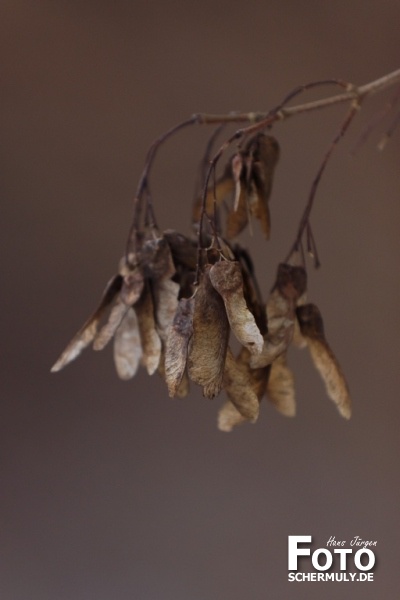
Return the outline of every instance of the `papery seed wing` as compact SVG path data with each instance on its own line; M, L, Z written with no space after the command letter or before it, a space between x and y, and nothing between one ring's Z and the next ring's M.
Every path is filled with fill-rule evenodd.
M224 367L229 335L229 324L222 298L213 287L209 278L209 268L207 264L202 274L194 299L193 326L193 333L190 343L188 355L188 370L189 378L194 382L202 386L204 395L211 398L217 395L221 391L224 372Z
M351 401L347 384L338 362L334 354L325 339L323 323L322 317L318 308L313 304L307 304L297 308L297 314L302 335L306 340L314 365L320 374L324 382L328 396L336 405L340 414L345 418L349 419L351 415Z
M135 305L135 309L137 317L143 354L141 360L149 375L153 375L157 369L160 361L161 351L161 340L157 331L155 319L155 314L152 293L149 285L147 285L139 302Z
M218 416L218 430L226 432L231 432L234 427L248 421L248 419L244 418L232 403L229 401L224 403L219 411Z
M231 402L244 418L253 422L257 420L259 412L259 401L256 394L252 388L248 371L244 365L235 359L230 349L228 348L225 364L223 382L223 388Z
M162 342L166 343L168 336L169 327L171 326L177 309L178 304L179 284L169 279L163 279L154 283L156 315L157 330Z
M240 343L248 349L253 354L258 354L262 351L264 341L256 323L254 317L248 308L244 296L244 291L243 280L240 265L237 261L220 261L211 267L210 272L210 279L213 286L223 298L229 322L233 333Z
M173 321L172 325L169 330L166 343L165 360L165 377L170 396L174 397L178 391L185 373L188 353L188 345L193 333L193 322L194 300L193 298L186 299L182 298L179 302Z
M226 236L229 240L237 236L241 233L248 223L248 214L247 197L246 192L243 185L240 190L240 194L238 198L235 203L236 209L229 212L226 223Z
M107 308L112 302L120 290L122 283L122 276L116 275L110 280L105 289L99 305L91 316L73 338L52 368L50 372L56 372L60 370L73 360L92 342L96 335L101 318Z
M99 351L103 349L113 337L115 333L129 309L129 308L119 297L111 311L107 322L95 336L93 344L93 350Z
M269 399L275 406L278 411L282 414L289 417L294 417L296 413L296 407L294 383L294 377L292 372L288 366L286 360L286 353L282 354L272 362L271 367L270 374L267 386L267 395Z
M247 348L243 347L240 352L236 360L241 369L245 370L249 379L251 388L257 396L259 403L265 395L270 371L270 366L253 369L250 363L252 356Z
M114 360L117 372L120 378L126 380L131 379L137 372L142 354L142 350L137 318L133 308L129 308L116 331L114 339Z

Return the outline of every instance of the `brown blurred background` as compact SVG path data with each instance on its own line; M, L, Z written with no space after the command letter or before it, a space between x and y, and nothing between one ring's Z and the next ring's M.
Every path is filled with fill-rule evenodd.
M97 355L90 350L63 372L52 376L48 369L92 309L122 254L131 214L131 201L148 146L161 132L198 111L268 110L297 84L332 76L362 84L399 67L399 4L397 0L309 1L186 2L3 0L0 8L2 92L1 126L2 232L0 237L2 278L1 443L1 533L0 596L2 600L162 600L394 598L398 589L399 421L398 333L399 329L399 131L382 154L375 149L388 120L379 125L355 156L349 155L362 130L393 95L394 90L370 99L338 148L321 183L312 220L323 267L310 273L310 298L322 309L328 337L348 377L355 410L350 423L339 418L305 352L293 351L290 358L297 380L298 416L287 420L265 403L259 422L226 435L215 429L219 399L206 402L196 388L186 400L170 400L160 379L140 373L131 383L118 381L109 349ZM345 112L344 106L296 118L274 128L282 149L272 200L273 233L270 244L244 234L242 243L252 249L264 294L271 287L277 263L287 252L317 167ZM287 583L287 535L314 535L314 548L323 547L330 536L349 541L355 535L378 541L375 583ZM160 224L189 233L189 214L198 162L211 130L195 126L179 135L161 150L153 173L152 188Z

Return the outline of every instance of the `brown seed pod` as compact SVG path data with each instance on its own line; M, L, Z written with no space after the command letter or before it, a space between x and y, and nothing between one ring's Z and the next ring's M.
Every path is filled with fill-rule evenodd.
M252 386L248 370L243 362L237 361L228 347L225 364L223 382L223 388L231 402L245 419L255 422L257 420L259 412L259 400Z
M125 258L123 258L120 263L119 273L123 278L123 282L120 297L126 306L133 306L139 299L142 293L144 285L144 278L142 270L139 266L132 267L126 263Z
M271 367L270 374L267 386L267 397L275 406L278 411L282 414L289 417L294 417L296 413L296 405L293 373L288 366L286 360L286 353L283 353L272 362Z
M236 192L233 210L228 213L226 224L226 238L231 239L239 235L244 229L248 223L249 219L249 211L247 194L244 182L241 181L236 184Z
M213 286L223 298L228 319L233 333L240 343L245 347L253 354L259 354L263 347L263 338L256 324L254 317L247 307L244 295L243 279L239 262L221 260L210 268L210 279Z
M51 369L51 372L56 372L60 370L73 360L78 357L83 350L93 341L97 333L100 320L108 306L112 303L115 297L120 291L122 284L122 277L116 274L108 283L104 291L100 302L97 308L73 338Z
M278 268L277 278L268 300L266 308L268 332L266 336L262 351L258 356L254 356L251 361L252 368L258 368L270 364L281 354L287 351L289 345L293 339L295 319L295 314L296 304L299 298L304 294L306 286L306 272L302 267L280 264Z
M149 282L145 289L139 302L135 305L135 309L137 316L143 354L141 360L149 375L153 375L157 369L160 361L161 351L161 340L157 332L155 319L153 298Z
M167 240L163 237L158 237L147 240L143 245L141 253L141 260L146 276L154 280L169 279L175 274L175 268L170 248Z
M190 342L188 356L188 373L191 380L203 387L203 394L207 397L211 398L217 395L221 390L224 373L224 367L229 335L229 324L222 298L212 285L209 276L210 265L206 265L201 275L200 282L194 297L193 328L193 334Z
M297 308L296 312L300 327L301 332L307 343L314 365L320 374L324 382L328 396L336 405L340 414L345 418L349 419L351 415L351 401L347 384L338 362L327 342L325 338L323 322L321 314L316 305L312 304L307 304Z
M117 372L120 378L126 380L131 379L137 372L142 354L142 349L136 313L133 308L129 308L116 331L114 338L114 361Z
M196 269L197 261L197 253L198 239L191 239L173 230L166 230L163 234L169 245L173 257L174 263L193 271Z
M165 378L168 388L170 397L174 397L177 394L185 373L188 353L188 345L193 333L193 322L194 300L193 298L186 299L182 298L179 302L173 321L172 325L169 330L166 343L165 358Z

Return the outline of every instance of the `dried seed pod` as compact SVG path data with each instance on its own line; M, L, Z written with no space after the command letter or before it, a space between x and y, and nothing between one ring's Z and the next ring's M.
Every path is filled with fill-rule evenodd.
M119 298L118 298L111 311L107 322L96 335L93 344L93 349L97 351L103 350L104 348L114 336L123 319L130 308Z
M147 240L143 245L141 253L141 259L146 276L154 280L164 279L169 279L175 274L175 268L170 248L167 240L163 237L158 237Z
M142 270L139 266L132 267L126 263L124 257L120 264L120 274L123 278L123 283L120 296L126 306L133 306L139 299L142 293L144 285L144 278Z
M324 382L328 396L336 405L340 414L345 418L349 419L351 415L351 401L347 384L338 362L327 342L325 338L323 322L321 314L316 305L312 304L307 304L297 308L296 312L300 327L301 333L304 337L307 343L314 365L320 374Z
M295 311L297 300L304 294L306 286L306 272L302 267L280 264L278 270L276 282L268 300L266 308L268 331L262 351L259 356L254 356L251 361L252 368L259 368L272 363L278 356L286 351L293 338L295 319Z
M183 235L173 230L166 230L163 234L169 245L173 257L174 263L182 266L194 271L196 269L197 261L197 253L198 239L190 239Z
M73 360L78 357L81 352L93 341L97 333L99 323L106 309L112 302L121 289L122 283L122 277L116 274L108 283L104 291L100 302L97 308L73 338L59 358L53 366L50 372L56 372L60 370Z
M239 342L249 350L253 354L259 354L263 347L263 338L258 328L253 315L248 309L244 296L243 279L239 262L235 261L220 261L211 267L210 272L210 279L213 286L222 297L225 305L227 315L232 331Z
M224 367L229 335L229 325L223 301L219 293L214 289L209 278L210 265L206 265L201 275L200 282L194 297L193 328L193 334L190 342L188 356L188 370L189 378L194 382L202 386L204 395L211 398L217 395L221 390L224 373Z
M286 353L283 353L272 362L271 367L270 374L267 386L267 395L269 399L275 406L278 411L284 415L290 417L294 417L296 413L296 407L294 383L294 377L292 372L288 366L286 360Z
M248 376L251 388L256 395L260 403L265 394L270 372L270 367L269 365L265 367L253 369L250 364L252 356L248 349L243 346L236 360L240 367L246 371Z
M133 308L129 308L116 331L114 338L114 361L117 372L120 378L126 380L131 379L137 372L142 354L142 349L136 313Z
M139 302L135 305L135 309L137 316L142 348L142 356L141 361L147 370L149 375L153 375L157 369L160 361L161 351L161 340L158 334L156 327L153 299L149 284L148 283Z
M227 400L220 409L218 415L218 430L226 432L231 432L234 427L238 425L248 421L248 419L244 418L231 402Z
M255 422L257 420L259 412L259 401L257 396L252 387L248 370L243 363L236 360L229 348L228 348L226 356L223 381L223 388L231 402L245 419Z
M166 343L169 329L172 324L177 309L178 303L179 285L170 279L161 279L160 281L154 282L154 291L156 311L156 316L157 330L162 342Z
M166 343L165 360L165 378L168 388L170 397L177 395L185 373L188 353L188 345L193 333L193 322L194 300L193 298L186 299L182 298L179 302L173 321L172 325L169 330Z
M247 202L247 193L244 184L237 184L241 187L236 187L236 193L234 210L229 212L226 223L226 238L231 239L239 235L244 229L248 223L249 219L249 210Z

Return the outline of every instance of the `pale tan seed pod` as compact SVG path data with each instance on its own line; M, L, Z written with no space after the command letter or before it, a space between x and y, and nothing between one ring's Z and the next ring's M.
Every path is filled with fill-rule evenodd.
M212 285L209 276L210 265L206 265L201 275L199 284L194 297L193 328L193 334L190 342L188 356L188 370L189 378L194 382L202 386L204 396L211 398L217 395L222 387L225 359L227 351L229 334L229 324L222 298Z
M296 413L296 406L294 382L294 376L286 361L286 353L283 353L272 362L267 387L267 397L274 405L277 410L282 414L289 417L294 417Z
M236 261L229 261L221 260L210 268L210 279L213 286L223 298L227 315L232 332L241 344L249 350L251 354L258 354L262 351L264 340L255 321L254 317L248 308L244 296L244 287L240 264Z
M162 279L154 283L154 291L156 314L157 331L164 345L167 341L169 328L172 324L178 305L179 284L178 284L170 279Z
M103 315L108 306L112 303L115 297L120 291L122 284L122 277L116 274L108 283L104 291L100 302L97 308L73 338L51 369L51 372L56 372L60 370L73 360L78 357L83 350L94 340L98 330L98 326Z
M226 356L223 381L223 388L227 395L230 401L244 418L253 422L257 420L259 412L259 400L252 386L248 370L242 362L237 361L229 348L228 348Z
M153 375L157 369L160 361L161 351L161 340L156 328L155 315L153 299L150 287L147 285L139 302L135 305L135 309L137 316L142 348L142 355L141 362L146 369L149 375Z
M194 300L193 298L186 299L182 298L179 302L172 324L169 330L166 343L165 358L165 378L171 398L178 395L182 381L185 375L188 352L188 345L193 333L193 322Z
M323 322L321 314L316 305L312 304L307 304L297 308L297 316L300 326L301 332L307 343L314 365L321 376L324 382L328 396L335 403L340 414L348 420L351 416L351 401L347 384L338 362L334 354L328 344L325 338Z
M269 378L270 366L254 369L252 369L250 363L252 356L246 347L243 346L236 360L241 369L244 369L247 373L251 388L256 395L260 403L266 393L267 383Z
M114 336L117 330L128 311L129 307L119 297L113 307L109 315L107 323L104 325L96 335L93 344L93 349L97 351L102 351Z
M122 379L127 380L132 378L136 373L139 366L142 353L142 349L137 317L133 308L129 308L116 331L114 338L114 361L118 376Z
M236 408L230 401L226 401L222 406L219 411L217 424L220 431L227 432L231 432L236 426L248 421L248 419L244 418Z

